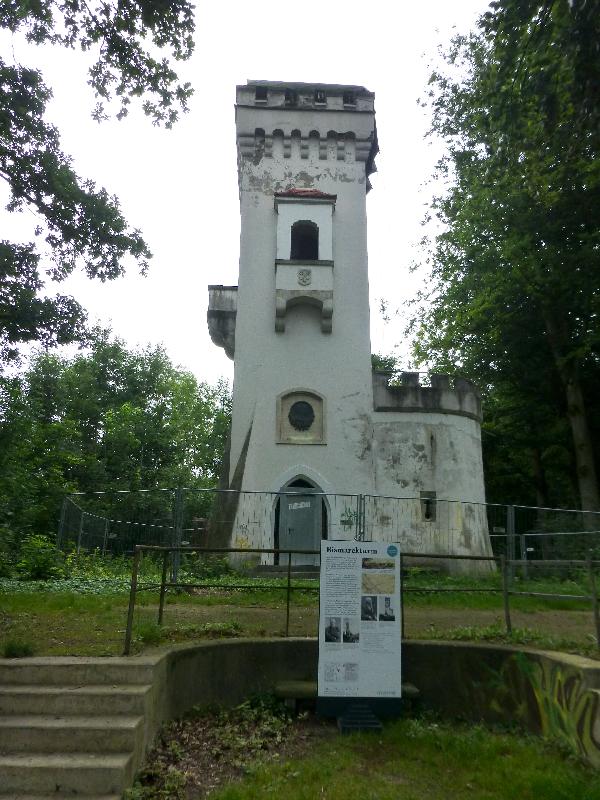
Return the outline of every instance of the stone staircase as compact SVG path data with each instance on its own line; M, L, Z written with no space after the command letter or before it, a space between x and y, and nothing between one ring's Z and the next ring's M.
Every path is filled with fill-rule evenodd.
M156 717L156 703L153 686L157 657L141 657L133 659L67 658L34 658L19 660L0 660L0 800L44 800L51 797L55 800L76 796L84 797L88 800L117 800L131 783L154 729L151 722Z

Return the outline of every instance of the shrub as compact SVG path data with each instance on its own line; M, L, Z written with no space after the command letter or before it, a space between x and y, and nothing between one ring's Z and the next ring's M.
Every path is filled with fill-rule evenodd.
M157 645L162 641L164 634L163 630L157 623L151 622L145 622L139 624L136 628L136 634L138 639L145 645Z
M187 575L200 580L204 579L217 578L231 574L235 571L231 566L227 558L222 556L197 553L193 553L185 556L182 560L182 569Z
M14 638L6 641L2 646L2 654L4 658L19 658L34 656L34 647L28 642Z
M15 536L13 532L8 526L0 524L0 578L8 578L12 575L14 567L14 554L16 550Z
M40 535L31 535L23 541L19 558L16 565L16 571L19 577L24 580L42 580L65 578L64 556L48 537Z

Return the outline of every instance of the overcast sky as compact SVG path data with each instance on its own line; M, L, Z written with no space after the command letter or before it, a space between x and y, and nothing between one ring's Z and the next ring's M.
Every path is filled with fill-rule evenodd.
M372 352L406 352L403 312L384 323L377 307L382 297L395 309L418 288L419 277L408 275L411 262L419 259L420 224L431 189L424 185L440 152L423 138L428 126L427 112L418 106L440 43L447 43L454 33L469 31L486 8L489 0L436 0L327 3L307 0L301 3L199 3L196 15L196 53L179 72L196 87L189 111L171 131L157 129L138 109L122 122L94 123L88 114L96 102L86 83L86 63L82 55L55 48L34 48L4 33L0 38L2 56L42 70L54 93L48 115L61 131L63 149L73 156L75 170L118 196L129 224L141 229L154 255L147 277L140 277L132 265L126 277L104 284L73 275L58 290L73 294L87 309L91 319L107 324L131 345L162 342L173 361L209 382L233 376L233 363L210 340L206 327L207 284L237 284L239 249L239 223L234 116L235 85L250 79L357 84L375 92L380 153L367 202ZM0 216L0 237L28 239L36 221L31 213Z

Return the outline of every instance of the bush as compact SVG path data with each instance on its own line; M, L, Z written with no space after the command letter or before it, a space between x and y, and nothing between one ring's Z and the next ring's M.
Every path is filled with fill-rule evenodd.
M142 622L136 628L136 634L138 639L145 645L156 645L160 644L164 636L164 631L157 623L151 622Z
M7 525L0 525L0 578L10 578L13 572L14 566L14 554L16 549L14 533Z
M2 654L4 658L17 658L30 657L34 655L34 647L28 642L17 639L9 639L2 645Z
M23 541L19 559L16 565L16 571L19 577L24 580L44 580L65 578L64 556L47 536L37 535L31 535Z
M193 553L191 554L186 554L182 560L182 570L189 576L200 580L220 577L232 574L235 570L231 566L227 558L222 556L199 553Z

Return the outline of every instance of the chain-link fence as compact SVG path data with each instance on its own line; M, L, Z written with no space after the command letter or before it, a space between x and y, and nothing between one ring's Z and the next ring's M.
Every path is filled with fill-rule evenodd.
M205 489L155 489L74 494L64 498L57 544L62 548L116 554L131 554L136 545L174 546L219 546L245 549L314 548L320 538L393 541L399 542L404 552L504 555L509 560L528 561L600 557L600 513L569 510L442 500L429 496L403 498L366 495L321 494L302 488L278 493Z

